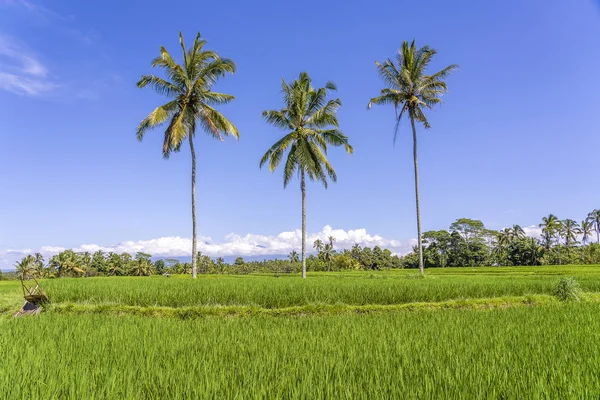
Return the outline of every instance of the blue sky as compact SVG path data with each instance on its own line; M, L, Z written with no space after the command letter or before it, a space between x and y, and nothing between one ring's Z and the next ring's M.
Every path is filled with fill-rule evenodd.
M390 246L400 253L407 250L416 236L411 141L408 124L402 124L395 148L392 144L394 110L390 108L365 109L369 99L382 88L373 63L393 56L403 40L416 39L418 45L428 44L438 50L432 70L454 63L461 67L448 81L450 90L442 107L430 113L431 131L419 131L423 226L426 230L445 228L458 217L478 218L496 230L515 223L531 227L549 213L579 220L600 204L600 187L595 176L600 135L597 93L600 88L600 3L592 1L415 2L383 1L377 3L304 1L301 5L276 1L191 2L175 6L156 1L101 2L0 0L0 267L8 267L17 256L29 250L88 247L182 255L188 247L190 228L190 156L185 150L166 161L161 158L161 131L151 132L141 144L133 135L138 122L164 99L149 90L138 90L135 85L141 74L152 72L149 64L162 45L178 56L178 32L182 30L189 44L198 30L209 40L210 47L235 60L239 72L219 82L215 89L235 95L237 100L221 109L237 126L242 138L221 143L198 133L198 227L209 254L285 252L298 244L300 223L300 186L293 183L283 191L281 171L272 174L257 167L261 155L282 133L262 122L261 111L280 107L280 81L294 79L300 71L308 71L317 86L335 80L343 105L339 112L341 126L356 150L352 157L335 148L329 154L340 180L326 190L316 184L308 185L308 230L312 238L332 231L342 238L341 247L354 241Z

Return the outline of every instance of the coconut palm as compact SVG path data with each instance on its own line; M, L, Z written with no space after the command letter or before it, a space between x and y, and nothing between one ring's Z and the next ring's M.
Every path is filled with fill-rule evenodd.
M146 276L152 274L153 267L152 263L150 259L151 255L146 253L138 252L136 255L135 260L131 262L133 269L134 275L141 276Z
M596 209L594 210L588 214L587 220L591 222L596 233L597 239L597 243L600 243L600 209Z
M50 258L49 262L49 266L57 271L58 276L62 277L63 276L75 275L76 276L84 273L84 271L81 267L81 261L76 253L71 250L65 250Z
M334 242L335 244L336 238L334 236L331 235L328 237L329 243L333 248Z
M15 264L15 268L21 279L25 279L29 276L34 272L35 262L35 257L30 254L21 259L20 261Z
M589 241L594 232L594 226L591 220L587 219L586 219L581 222L580 228L582 236L582 243L586 245Z
M319 254L320 254L323 249L323 247L324 245L322 240L320 239L316 239L313 244L313 248L315 248Z
M34 254L34 272L37 278L43 278L45 274L45 270L44 265L45 261L43 256L40 252Z
M544 242L546 249L550 249L553 240L559 232L559 221L557 217L550 213L547 217L542 217L542 223L539 224L539 227L542 228L542 234Z
M380 96L371 99L368 106L383 104L390 104L394 106L396 113L396 121L394 137L395 142L400 121L406 113L411 123L413 140L413 152L415 183L419 265L420 273L424 273L421 225L418 165L417 156L417 136L415 122L421 123L427 129L431 127L424 113L424 109L431 109L442 102L441 98L447 91L445 79L452 71L456 69L458 65L450 65L431 75L425 75L426 70L436 51L427 46L417 49L414 40L410 45L405 40L396 57L396 62L390 59L376 65L380 76L387 86L381 90Z
M331 269L331 262L335 253L335 249L334 251L333 246L331 243L327 243L324 247L321 254L322 254L323 261L327 262L328 266L328 271L332 270Z
M193 140L198 124L209 135L222 141L224 136L231 135L238 139L239 135L236 127L212 106L227 103L235 98L231 95L211 91L218 79L229 73L234 73L236 68L233 61L221 57L215 52L204 48L207 42L198 33L192 47L186 50L182 34L180 32L180 43L183 56L183 64L178 64L164 47L161 47L159 56L153 60L152 67L158 67L164 70L167 79L154 75L144 75L136 85L141 88L149 86L160 94L167 96L170 100L150 113L138 126L136 135L140 142L149 129L167 124L164 137L162 154L167 159L171 153L179 151L185 140L189 141L192 163L192 275L196 279L197 247L196 205L196 157Z
M559 231L561 235L565 240L565 245L568 251L573 245L578 243L577 239L577 235L581 232L579 225L577 222L571 219L566 219L561 221L560 222L560 227Z
M289 253L288 257L291 263L294 264L298 262L299 262L299 260L298 253L294 250L293 250Z
M511 228L507 228L509 229L511 239L514 240L525 237L526 235L522 227L520 226L515 224Z
M269 148L260 161L261 168L267 162L271 173L275 170L281 161L285 152L289 150L284 168L284 189L295 175L299 175L302 200L302 277L306 278L306 178L320 182L327 188L329 177L334 183L337 179L336 173L326 157L328 146L343 146L348 154L352 154L353 149L348 142L348 137L339 130L339 125L336 113L341 104L340 99L327 100L327 91L336 91L336 86L331 82L327 82L325 87L317 89L313 88L311 79L306 72L301 72L298 79L288 84L282 79L282 89L284 104L284 108L280 110L265 110L262 115L269 124L286 131L286 135Z

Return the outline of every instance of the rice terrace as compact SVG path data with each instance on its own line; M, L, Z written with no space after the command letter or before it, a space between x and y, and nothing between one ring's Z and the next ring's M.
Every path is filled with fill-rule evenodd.
M410 2L274 2L270 0L214 2L0 0L0 248L0 400L25 399L566 399L600 399L600 186L597 178L600 118L596 89L600 87L600 1Z

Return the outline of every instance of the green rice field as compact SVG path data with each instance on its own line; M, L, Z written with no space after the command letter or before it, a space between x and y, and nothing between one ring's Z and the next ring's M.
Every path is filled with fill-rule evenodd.
M15 319L10 316L21 306L19 282L0 282L0 391L6 399L84 399L281 398L413 399L470 398L493 399L599 399L600 388L600 266L563 266L559 267L457 268L427 271L426 279L419 278L414 271L350 272L312 274L305 281L296 276L201 276L195 281L187 277L96 278L58 279L41 282L53 302L40 316ZM582 289L581 302L560 303L552 294L558 280L567 276L576 278Z

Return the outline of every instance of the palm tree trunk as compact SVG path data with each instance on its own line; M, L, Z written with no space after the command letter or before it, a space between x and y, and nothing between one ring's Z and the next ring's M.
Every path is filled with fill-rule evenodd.
M194 148L193 143L192 134L189 138L192 162L192 216L193 231L192 244L192 277L195 279L197 276L197 235L196 212L196 157Z
M411 112L410 117L413 135L413 153L414 163L415 185L416 206L417 222L418 239L419 261L419 269L421 274L424 274L423 252L422 245L421 222L420 205L419 182L418 168L417 149L417 137L415 124L414 117Z
M305 177L305 173L303 169L301 175L301 184L302 206L302 278L306 278L306 200Z

